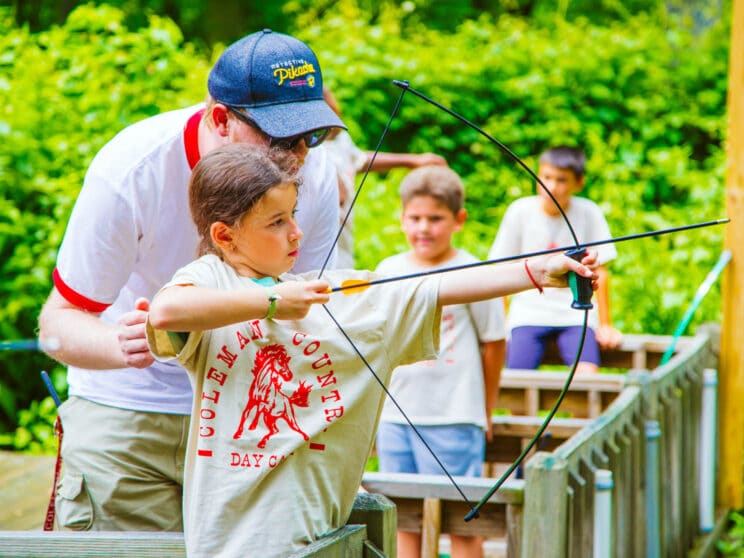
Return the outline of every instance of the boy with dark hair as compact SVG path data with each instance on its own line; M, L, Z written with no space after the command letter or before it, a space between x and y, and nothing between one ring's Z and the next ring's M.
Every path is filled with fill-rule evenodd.
M583 320L583 313L565 311L570 306L571 292L547 288L542 295L538 291L519 293L510 297L507 318L509 334L506 362L508 368L535 369L540 365L548 340L555 339L564 363L571 364L576 356ZM516 200L507 209L489 254L492 259L573 244L573 240L558 209L543 188L537 184L537 195ZM579 148L559 146L546 151L540 156L538 175L568 217L580 241L589 242L610 238L609 228L600 208L592 201L575 195L585 186L585 155ZM577 369L577 373L590 373L598 371L600 360L599 348L613 348L620 343L621 335L611 324L609 297L609 272L605 265L616 256L615 244L607 244L599 247L599 277L595 308L589 312L589 328Z

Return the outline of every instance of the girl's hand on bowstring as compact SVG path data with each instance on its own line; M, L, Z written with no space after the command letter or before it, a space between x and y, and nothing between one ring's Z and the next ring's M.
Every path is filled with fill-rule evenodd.
M329 290L330 284L322 279L307 281L289 281L280 283L270 289L280 297L276 302L276 308L273 319L291 320L305 318L313 304L324 304L328 302L330 297Z

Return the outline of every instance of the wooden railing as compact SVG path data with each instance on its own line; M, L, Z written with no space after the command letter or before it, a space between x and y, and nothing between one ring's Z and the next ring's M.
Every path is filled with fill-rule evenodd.
M520 547L524 491L524 482L520 480L508 480L481 510L479 519L468 522L463 520L471 508L447 478L439 475L398 474L368 473L363 476L362 487L369 491L384 494L396 504L399 529L422 533L422 557L435 557L439 555L439 538L441 533L503 538L512 553ZM491 488L493 478L452 477L470 502L477 502Z
M482 509L481 518L465 523L462 519L469 508L444 476L366 474L362 483L366 489L388 495L398 506L399 528L422 533L422 558L436 558L440 533L499 537L505 542L507 557L583 558L588 556L631 557L685 556L692 548L702 549L696 556L708 556L715 533L701 527L698 511L700 504L700 425L703 420L701 400L704 372L716 366L715 343L707 333L677 340L677 354L668 363L653 370L644 367L658 365L671 337L626 335L620 350L603 353L603 366L609 363L622 368L621 373L576 377L561 409L571 417L554 419L547 431L548 438L527 462L525 479L510 478ZM566 379L566 372L534 372L504 370L500 406L514 414L494 418L494 442L487 446L488 472L497 478L522 449L543 421L531 414L551 407ZM468 487L468 499L477 502L497 479L455 479ZM720 513L716 525L724 524Z
M92 557L185 558L183 533L146 532L56 531L0 531L0 557L17 558L37 558ZM360 493L355 500L354 507L347 525L330 535L291 555L290 558L393 558L396 554L396 508L390 500L380 495Z
M642 391L637 387L631 386L623 391L614 403L597 419L551 453L539 452L526 466L526 489L529 499L525 504L524 544L537 544L535 557L593 556L594 538L594 501L597 470L608 470L612 472L616 527L612 535L622 550L617 556L645 556L644 485L644 450L645 436Z
M507 411L512 415L529 416L537 416L539 411L552 408L566 381L567 375L565 371L560 372L506 369L502 373L498 403L498 407ZM623 388L625 378L625 374L608 374L604 373L590 376L575 376L571 388L561 405L560 411L574 418L596 418L614 400Z
M698 516L701 494L699 479L702 412L702 388L706 369L714 369L717 361L710 337L704 334L685 341L676 356L666 364L652 371L637 370L629 374L625 388L616 400L594 421L551 453L539 453L527 464L522 552L524 558L537 555L548 558L579 558L599 554L618 558L627 557L685 556L695 545L702 532ZM608 490L611 503L608 514L603 518L597 506L598 491ZM525 546L534 549L534 553L524 553ZM605 485L598 488L600 478Z

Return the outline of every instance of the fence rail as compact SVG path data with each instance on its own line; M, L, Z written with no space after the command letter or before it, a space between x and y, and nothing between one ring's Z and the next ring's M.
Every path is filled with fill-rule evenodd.
M86 531L82 532L8 531L0 531L0 557L17 558L29 558L100 557L113 558L136 557L181 558L186 556L182 533L148 532L118 532ZM394 557L396 553L395 529L396 521L396 508L390 500L380 495L360 493L356 498L351 516L347 525L330 535L293 554L288 558L377 558Z

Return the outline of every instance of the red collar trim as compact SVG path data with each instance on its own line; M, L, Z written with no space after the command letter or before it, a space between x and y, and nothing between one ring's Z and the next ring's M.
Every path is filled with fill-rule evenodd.
M186 156L189 165L192 170L198 162L200 158L200 155L198 143L198 135L199 123L206 109L201 109L192 115L188 120L185 126L184 133L184 144Z

